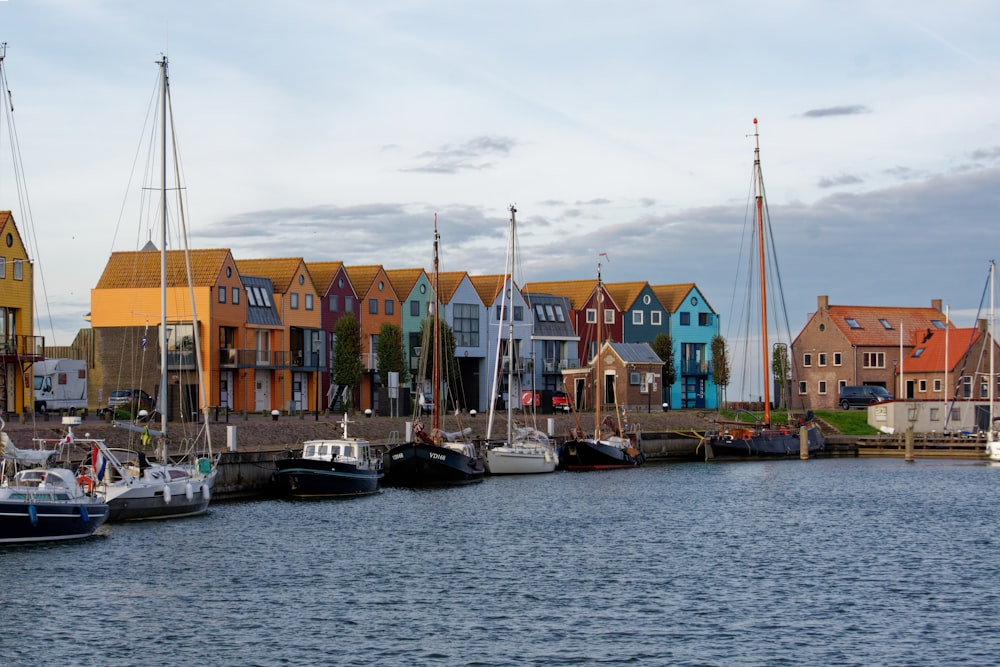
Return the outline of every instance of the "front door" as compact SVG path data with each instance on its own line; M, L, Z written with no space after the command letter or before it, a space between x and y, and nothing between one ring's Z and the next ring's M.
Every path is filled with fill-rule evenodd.
M220 371L220 383L219 387L220 393L218 406L232 410L234 406L233 403L233 371Z
M257 371L255 378L255 411L260 412L269 412L271 408L270 397L270 377L268 371Z

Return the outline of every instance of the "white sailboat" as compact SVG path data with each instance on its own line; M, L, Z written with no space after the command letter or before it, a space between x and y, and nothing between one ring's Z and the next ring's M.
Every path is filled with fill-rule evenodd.
M151 461L144 451L122 451L110 449L103 440L80 439L77 443L93 445L90 465L84 466L84 473L92 479L95 493L105 498L110 510L109 521L174 518L201 514L207 511L217 474L208 427L208 421L198 327L194 326L194 345L203 415L202 430L205 445L202 453L192 450L180 453L178 460L172 462L167 451L168 404L167 389L167 221L168 217L167 160L167 137L169 86L167 60L165 56L157 63L160 67L161 163L160 184L161 208L160 286L161 296L161 324L159 332L160 360L160 380L157 408L162 423L159 431L135 424L115 422L116 427L141 432L144 446L156 438L159 446L156 460ZM185 242L184 257L190 286L191 270ZM198 322L193 295L191 301L192 322Z
M990 261L990 290L991 300L988 326L989 358L989 371L988 390L987 394L989 403L989 423L986 436L985 451L990 461L995 462L1000 462L1000 438L996 423L994 403L996 397L995 350L995 260Z
M514 269L516 222L516 208L511 205L507 260L503 290L501 312L507 314L507 349L508 353L507 374L508 398L506 402L507 416L506 436L502 444L486 449L486 469L491 474L528 474L553 472L558 464L558 454L545 433L531 427L514 428L514 401L521 392L515 391L514 377L515 359L514 339ZM487 432L487 442L491 439L499 386L499 367L492 373L494 378ZM498 329L497 362L501 357L502 341L500 327Z

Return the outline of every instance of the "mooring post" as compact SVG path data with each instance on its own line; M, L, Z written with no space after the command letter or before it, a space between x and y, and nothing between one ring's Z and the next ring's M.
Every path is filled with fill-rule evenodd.
M808 430L806 426L800 426L799 433L800 455L800 460L809 460L808 445Z
M906 462L914 462L914 438L913 427L909 426L906 430L905 435L905 455L904 457Z

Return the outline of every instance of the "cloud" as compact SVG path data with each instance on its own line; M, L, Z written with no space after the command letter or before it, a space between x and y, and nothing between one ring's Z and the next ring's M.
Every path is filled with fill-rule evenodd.
M803 116L807 118L817 118L833 116L841 116L866 114L871 112L865 105L846 105L817 109L813 109L805 112Z
M828 188L846 185L854 185L861 184L865 181L858 176L847 174L842 174L842 175L820 179L817 185L821 188Z
M460 146L445 145L435 151L426 151L418 155L417 159L423 163L417 166L404 168L399 171L410 172L452 174L464 171L477 171L491 168L496 164L491 158L508 156L517 144L516 140L506 137L481 136L468 141Z

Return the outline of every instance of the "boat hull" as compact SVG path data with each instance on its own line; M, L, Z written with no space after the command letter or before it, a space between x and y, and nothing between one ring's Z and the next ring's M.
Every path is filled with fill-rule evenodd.
M108 519L109 509L106 504L97 502L40 502L0 501L0 544L30 543L80 539L91 536Z
M733 457L798 457L800 453L800 437L797 431L782 430L766 430L739 438L721 436L709 439L714 458ZM817 426L807 427L808 443L808 454L814 454L824 450L826 440Z
M644 455L634 448L625 448L595 440L570 440L563 444L559 453L559 467L566 470L575 471L585 471L637 467L644 462Z
M555 471L558 463L558 457L554 449L528 448L513 446L499 446L487 450L485 460L486 469L489 474L534 474L547 473Z
M410 442L391 447L386 456L386 470L384 480L385 485L412 487L461 485L481 482L485 474L485 467L481 458L469 456L439 445L416 442Z
M178 480L167 484L152 484L138 483L130 485L113 484L106 491L106 501L109 507L109 522L168 519L201 515L207 513L216 475L214 470L203 478L194 478ZM98 485L97 491L101 493L105 489ZM169 487L169 494L164 490Z
M311 498L348 497L374 494L380 492L380 481L383 475L375 470L359 469L357 465L297 458L290 458L276 461L277 470L275 480L280 494L292 498Z

